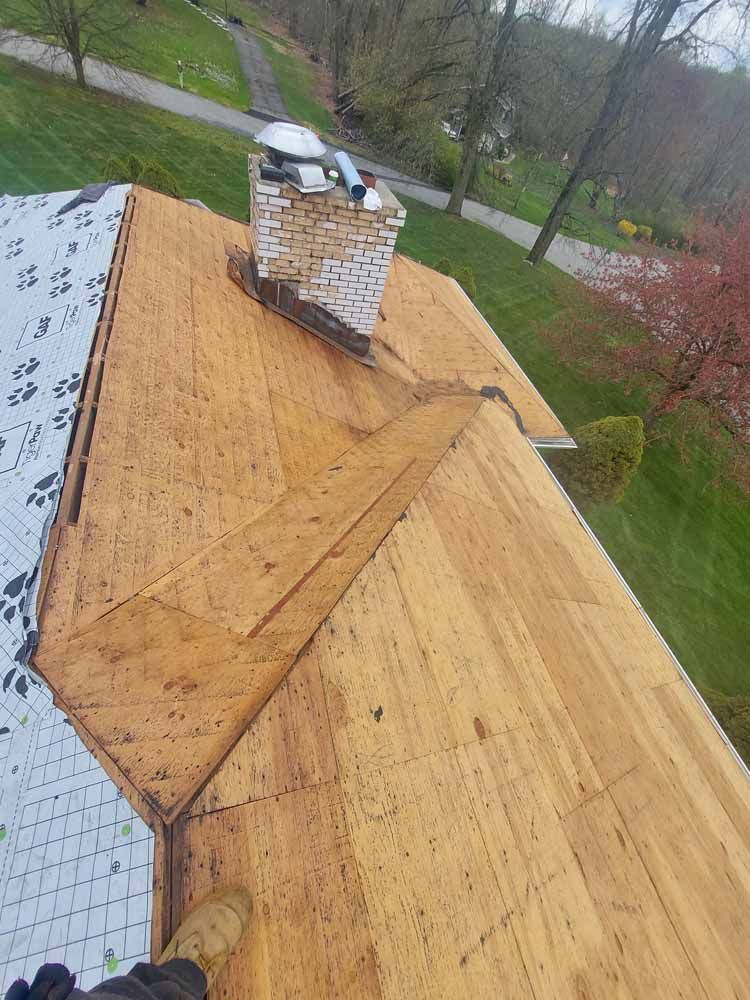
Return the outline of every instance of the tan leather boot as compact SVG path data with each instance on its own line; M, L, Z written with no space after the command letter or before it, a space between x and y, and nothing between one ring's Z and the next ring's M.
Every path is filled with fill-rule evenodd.
M206 898L185 917L156 964L163 964L170 959L182 958L191 960L203 970L207 978L209 989L248 927L252 909L252 900L249 891L242 887L231 887L219 891Z

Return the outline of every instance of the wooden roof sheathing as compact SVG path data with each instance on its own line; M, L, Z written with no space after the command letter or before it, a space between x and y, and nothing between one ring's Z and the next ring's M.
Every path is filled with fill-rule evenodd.
M418 404L345 452L332 465L291 490L261 513L248 519L77 633L57 644L45 643L35 661L62 701L164 821L172 822L210 776L286 673L294 658L367 560L482 401L472 396L443 397Z
M186 907L223 880L248 880L263 914L221 983L226 996L485 997L742 997L750 960L742 938L750 897L748 789L746 779L642 615L624 593L611 569L501 405L487 401L464 430L379 549L364 566L277 692L179 825L181 894ZM286 838L305 847L289 855ZM478 496L460 484L482 483Z
M155 945L177 924L181 911L227 880L248 884L256 900L253 928L215 986L215 995L236 998L566 998L741 997L750 975L744 928L750 915L750 798L746 779L669 655L502 402L477 394L485 369L518 409L528 436L564 436L564 431L451 282L401 258L393 267L377 333L378 370L365 369L245 297L224 275L223 240L243 243L242 226L139 189L78 522L64 528L50 577L40 662L76 719L160 814L173 823L157 879ZM273 676L262 696L248 691L229 738L215 741L188 782L177 766L169 782L157 768L198 760L208 710L187 688L174 706L157 693L165 678L189 673L212 694L233 669L223 644L244 650L260 640L267 642ZM133 628L121 629L125 660L107 663L98 640L124 616L146 612L210 631L204 650L178 636L162 647L157 635L133 646ZM120 743L115 709L133 719L127 700L137 670L162 728ZM99 725L92 684L106 690L109 712ZM253 684L258 664L237 671L232 683ZM163 749L181 725L179 754ZM212 674L204 679L199 667L212 656Z
M381 320L376 327L374 338L379 361L386 370L436 388L441 385L462 385L480 391L484 386L493 387L505 393L518 414L527 435L533 438L567 438L567 432L512 356L473 305L456 281L404 257L395 256L382 301Z

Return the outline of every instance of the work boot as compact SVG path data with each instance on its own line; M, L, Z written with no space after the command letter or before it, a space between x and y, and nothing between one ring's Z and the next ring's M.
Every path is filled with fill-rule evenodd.
M174 958L188 959L198 965L205 974L209 989L247 929L252 911L252 899L248 890L242 887L233 887L221 890L207 897L186 916L156 964L162 964Z

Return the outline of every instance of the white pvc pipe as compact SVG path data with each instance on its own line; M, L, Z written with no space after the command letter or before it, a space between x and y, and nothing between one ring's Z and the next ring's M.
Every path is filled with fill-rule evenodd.
M353 200L359 202L363 200L366 194L367 189L362 180L355 166L346 152L340 151L335 154L334 158L340 170L345 183Z

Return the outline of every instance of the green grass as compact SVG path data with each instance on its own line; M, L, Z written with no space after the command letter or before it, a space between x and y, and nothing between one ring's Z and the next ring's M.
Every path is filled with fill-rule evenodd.
M507 168L513 180L510 186L503 185L488 173L481 175L477 183L475 194L486 204L540 226L544 223L551 207L567 178L567 172L557 163L543 160L537 161L518 152ZM605 192L601 193L596 211L591 209L585 189L590 189L592 185L588 182L576 193L569 219L562 233L602 247L629 252L638 252L640 245L636 242L621 237L617 232L615 223L611 221L611 200ZM526 191L521 192L528 171L532 171Z
M289 113L293 119L313 127L320 132L330 131L333 127L333 119L328 109L315 98L316 82L314 68L297 53L293 51L286 51L277 40L264 35L258 35L260 42L271 65L276 81Z
M672 445L661 442L649 446L640 470L621 504L597 509L588 515L590 523L646 608L696 682L730 694L750 694L750 674L746 667L750 638L748 568L750 564L750 509L729 486L717 490L707 485L717 472L712 460L696 446L691 467L684 466ZM19 194L73 188L99 178L109 155L130 153L158 160L174 173L187 194L242 220L247 209L246 141L232 134L95 92L83 93L69 83L0 57L0 100L5 113L0 120L0 189ZM599 416L642 412L646 401L637 396L626 396L618 386L585 381L553 355L539 335L540 327L554 320L562 308L561 288L572 281L546 262L534 270L523 262L524 250L489 230L406 199L409 214L399 242L399 249L434 266L443 256L472 267L478 283L477 305L570 430Z
M250 100L247 85L241 69L233 37L183 0L151 0L143 7L134 4L133 0L109 0L132 17L131 25L122 34L129 47L127 55L119 61L125 67L155 78L173 86L178 87L177 59L181 59L186 67L184 75L185 89L199 95L243 110L249 107ZM106 47L97 53L101 58L113 60L114 52Z
M245 26L251 28L257 33L273 39L282 47L288 49L292 48L291 42L287 39L275 34L266 27L267 12L262 12L249 0L232 0L231 11L242 17Z
M690 465L684 465L672 444L658 442L648 446L640 469L621 504L600 507L586 514L590 524L694 681L701 687L711 687L728 694L750 694L747 653L750 648L750 504L743 502L731 485L716 489L709 485L718 472L714 460L695 444ZM399 240L399 249L434 266L442 256L473 268L478 284L477 305L569 429L601 416L644 412L645 400L637 395L626 396L619 386L585 381L550 351L538 334L561 311L560 284L571 281L547 264L535 270L522 262L524 250L482 226L453 218L408 199L403 199L408 209L407 223Z
M233 37L183 0L148 0L146 7L134 6L131 0L115 0L135 10L135 20L127 36L132 49L126 61L128 67L178 87L177 60L181 59L186 66L184 77L185 89L210 99L245 110L251 105L247 84L242 72Z
M236 0L230 7L241 16L246 26L251 27L255 32L271 65L278 86L290 116L298 121L313 126L318 132L329 132L334 126L334 120L329 111L316 97L318 83L316 71L309 59L304 56L286 39L270 31L266 26L266 14L247 0Z
M95 91L84 92L63 79L33 69L8 58L0 57L0 101L4 112L0 118L0 190L15 194L70 189L101 179L105 163L111 155L122 156L132 152L142 159L154 159L173 172L186 196L199 198L212 208L243 219L246 215L248 202L247 153L254 145L237 135Z

